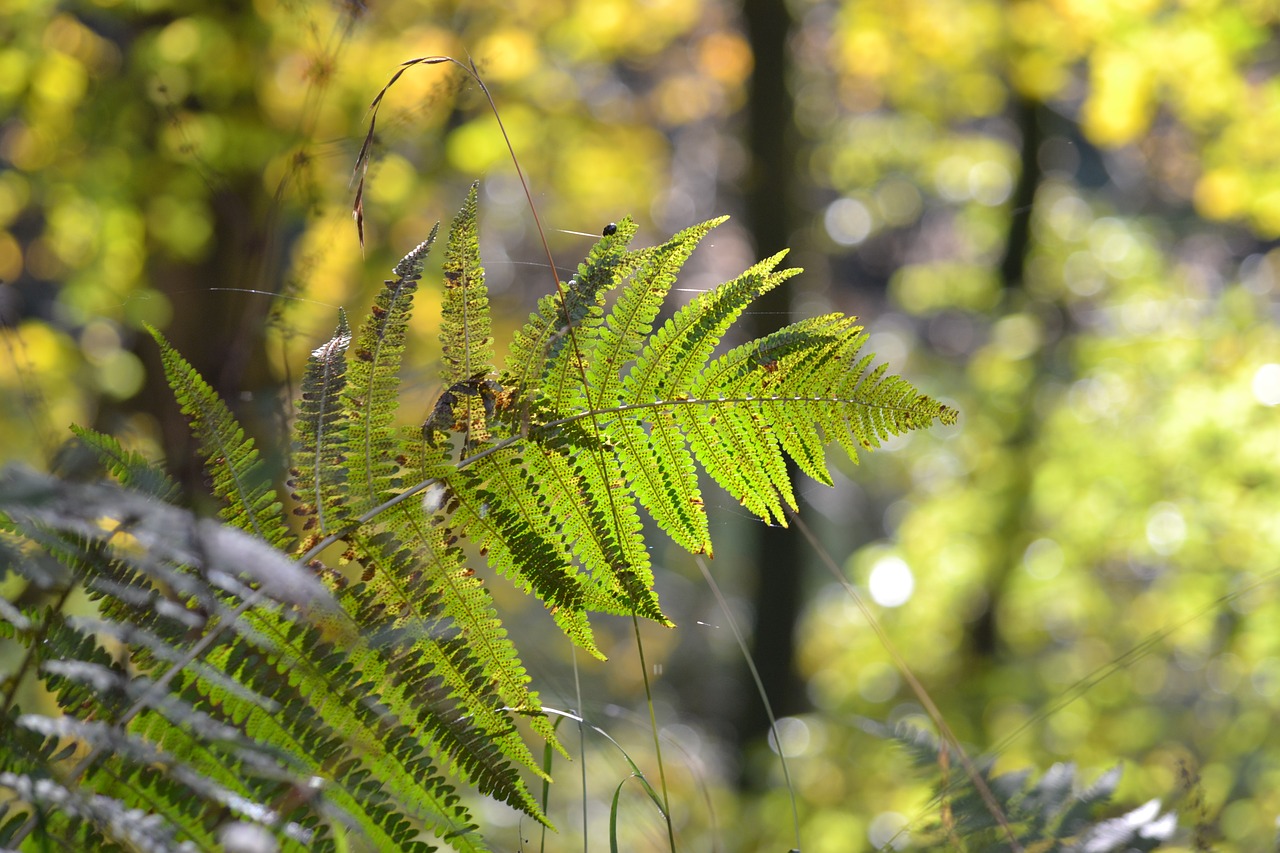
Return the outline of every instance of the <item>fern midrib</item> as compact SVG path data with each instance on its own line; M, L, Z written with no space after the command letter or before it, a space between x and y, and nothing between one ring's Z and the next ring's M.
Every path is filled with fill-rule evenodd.
M882 404L858 398L781 395L766 398L754 395L708 399L690 398L627 404L607 409L582 412L536 425L535 429L552 429L573 423L586 418L646 409L655 410L680 406L706 406L726 404L778 402L787 403L842 403L904 414L912 412L909 407ZM364 512L341 530L331 534L318 542L297 559L302 566L349 533L432 486L443 482L440 477L432 477L420 481ZM457 462L456 467L460 469L521 441L529 440L529 436L517 434L500 440L480 451Z
M538 425L541 429L551 429L573 423L588 417L622 413L638 410L656 410L673 409L680 406L706 406L745 403L821 403L825 404L838 403L903 414L912 414L912 409L907 406L884 404L854 397L789 395L776 395L770 396L749 395L737 397L726 397L713 399L679 398L641 403L622 404L611 408L578 413ZM511 442L522 440L524 436L513 436L499 443L459 462L459 466L469 464Z

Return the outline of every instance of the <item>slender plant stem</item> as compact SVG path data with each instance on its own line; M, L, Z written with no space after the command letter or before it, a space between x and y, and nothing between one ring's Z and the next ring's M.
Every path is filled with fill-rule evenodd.
M1013 853L1023 853L1024 849L990 788L957 739L931 696L913 672L903 656L857 590L848 580L818 539L795 511L788 510L789 516L815 551L823 564L850 596L888 653L904 679L935 725L945 745L954 751L967 775L993 818L1006 834Z
M640 634L638 617L633 610L631 615L637 650L638 652L654 744L655 758L658 769L664 816L668 835L669 846L672 853L677 850L671 814L667 782L665 776L665 769L661 751L660 738L647 664L645 659L642 639Z
M731 608L710 572L703 555L694 555L697 565L717 600L749 670L769 721L790 801L795 839L795 850L802 850L800 823L794 784L791 777L775 714L761 678L744 636L732 614Z
M585 713L578 660L578 647L570 641L570 648L574 679L575 699L580 717L576 722L579 737L580 771L583 805L582 824L584 853L589 853L588 832L588 811L586 804L588 793L586 767L585 725L584 720Z

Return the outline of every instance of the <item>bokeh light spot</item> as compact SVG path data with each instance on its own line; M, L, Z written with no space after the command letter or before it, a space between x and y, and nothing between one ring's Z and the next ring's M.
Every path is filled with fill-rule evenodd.
M864 665L858 672L858 691L862 698L868 702L877 703L887 702L895 696L901 683L901 679L897 670L886 663L877 662Z
M1185 541L1187 532L1186 523L1180 510L1172 503L1162 502L1152 507L1146 526L1146 537L1153 550L1162 555L1168 555L1177 551Z
M1012 175L1006 166L998 162L989 160L977 163L970 168L968 175L969 195L979 203L988 206L997 206L1004 203L1010 196L1013 186Z
M909 842L909 834L903 830L908 825L908 819L902 814L895 812L881 812L871 822L868 828L868 838L874 850L880 850L887 846L894 850L898 850L906 848Z
M1252 382L1252 390L1255 397L1262 404L1268 406L1280 405L1280 363L1269 363L1263 365L1255 372Z
M1062 548L1056 541L1046 538L1041 538L1034 541L1026 548L1023 558L1023 567L1027 574L1036 579L1047 580L1057 576L1060 572L1064 564L1064 557Z
M898 607L906 603L911 597L914 591L914 576L906 562L897 556L886 556L877 561L872 568L868 581L868 589L873 601L884 607Z
M808 724L796 717L785 717L777 720L776 726L769 733L769 745L771 750L789 757L794 757L802 755L807 751L811 740L811 736Z
M7 232L0 232L0 280L7 281L13 281L21 274L23 267L23 259L21 247L13 236Z
M861 244L870 234L873 226L873 222L870 211L862 202L848 198L842 198L833 202L828 206L824 215L824 225L832 240L841 246L851 246Z
M172 63L183 63L193 58L200 48L201 38L199 28L192 18L180 18L167 26L160 34L156 42L157 50L163 60Z

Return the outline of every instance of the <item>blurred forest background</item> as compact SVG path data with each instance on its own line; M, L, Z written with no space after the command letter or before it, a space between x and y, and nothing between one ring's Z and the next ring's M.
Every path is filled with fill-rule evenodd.
M412 68L389 93L380 116L365 202L367 247L362 254L351 218L352 174L372 99L402 61L435 53L473 59L499 106L564 278L607 222L634 215L646 245L719 212L734 215L696 255L680 288L701 290L786 245L807 272L752 318L758 331L830 309L861 315L872 334L870 348L925 391L961 408L961 424L912 436L845 468L836 489L806 484L804 516L873 607L961 740L1008 771L1074 761L1085 781L1122 762L1119 800L1132 806L1156 797L1181 813L1184 847L1249 852L1273 846L1280 798L1280 188L1280 5L1270 0L526 0L211 3L195 0L0 0L0 459L49 466L72 421L121 435L200 491L202 476L141 324L155 323L251 424L268 450L282 454L287 394L307 353L330 334L340 305L358 318L393 262L460 206L470 181L481 179L481 242L503 341L553 283L517 175L480 89L450 65ZM937 818L927 784L897 748L867 734L858 722L925 719L873 631L796 532L762 528L726 499L713 506L714 576L750 641L781 723L807 853L902 845L900 831ZM663 601L679 629L646 631L684 850L780 850L794 845L789 802L763 712L724 613L693 563L674 549L655 555ZM631 624L616 624L610 664L582 666L584 713L645 765L652 751ZM588 741L588 800L563 764L552 803L557 849L582 849L581 811L599 823L628 768L605 743ZM548 706L576 706L569 652L540 612L511 617L528 666ZM430 411L439 289L422 288L405 410ZM665 849L665 831L637 788L624 794L627 850ZM481 814L500 850L532 832L496 807Z

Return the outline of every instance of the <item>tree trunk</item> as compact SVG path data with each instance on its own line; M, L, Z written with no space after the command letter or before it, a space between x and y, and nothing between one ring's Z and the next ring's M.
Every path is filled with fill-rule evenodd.
M744 0L743 8L747 34L756 63L749 91L746 145L752 161L745 195L747 222L760 257L787 247L796 229L794 177L796 170L794 104L787 82L787 43L793 22L782 0ZM757 526L754 602L755 621L751 653L775 715L795 714L806 707L802 682L795 668L795 628L801 608L803 565L800 542L793 529ZM744 666L740 708L736 731L740 752L769 730L769 719L749 673ZM790 304L785 289L777 289L755 303L751 333L757 337L771 332L783 325ZM753 783L753 774L745 773L739 780L744 787Z

